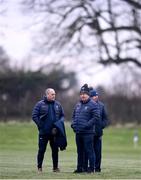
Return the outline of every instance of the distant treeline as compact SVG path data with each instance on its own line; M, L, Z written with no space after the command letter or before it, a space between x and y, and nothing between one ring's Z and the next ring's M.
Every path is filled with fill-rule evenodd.
M139 97L134 97L130 98L121 94L119 95L120 94L111 95L109 94L103 98L104 103L105 102L107 108L108 116L109 114L109 119L111 124L124 124L128 123L141 124L140 108L141 106L141 98Z
M40 71L34 72L29 71L25 72L20 70L15 72L16 71L10 71L6 73L1 73L0 76L0 121L6 121L15 120L22 121L26 120L31 121L31 115L33 107L37 101L41 99L44 95L44 91L47 87L51 87L55 89L57 94L57 98L62 104L64 108L66 120L70 121L71 119L73 109L75 104L79 98L79 89L75 75L73 72L64 72L62 68L53 70L49 73L44 73ZM118 93L113 95L107 93L103 88L103 91L100 95L100 99L105 103L107 110L110 122L110 124L114 124L121 123L119 124L130 123L136 123L141 124L140 112L141 102L141 97L128 97L124 95Z
M63 97L62 101L70 103L69 102L67 98L68 91L73 88L76 87L77 82L75 78L75 74L72 72L64 72L63 68L57 68L48 73L40 72L42 71L30 72L32 71L25 72L21 70L15 71L7 71L9 72L0 73L0 121L8 121L13 119L24 120L30 120L31 118L32 109L36 102L43 98L44 94L46 88L51 87L55 89L57 94L57 98L62 97Z

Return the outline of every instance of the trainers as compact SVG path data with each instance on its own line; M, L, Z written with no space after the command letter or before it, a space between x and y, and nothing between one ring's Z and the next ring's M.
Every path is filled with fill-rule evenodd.
M53 172L60 172L60 169L58 168L53 168Z
M42 173L42 168L38 168L38 173Z

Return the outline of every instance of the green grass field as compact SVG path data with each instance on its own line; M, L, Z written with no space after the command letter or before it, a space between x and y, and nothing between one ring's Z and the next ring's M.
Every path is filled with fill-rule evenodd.
M59 166L62 172L58 173L52 173L52 165L50 147L48 146L45 156L43 170L42 174L37 173L36 165L37 143L38 136L37 135L37 129L33 123L10 123L6 124L0 123L0 179L116 179L141 179L141 128L138 128L140 138L138 146L134 147L133 143L133 139L134 129L122 128L116 128L110 127L105 129L103 139L103 150L102 169L102 173L88 174L74 174L72 173L76 167L76 149L74 137L74 134L68 123L66 124L66 128L68 140L68 146L66 151L60 151L59 158Z

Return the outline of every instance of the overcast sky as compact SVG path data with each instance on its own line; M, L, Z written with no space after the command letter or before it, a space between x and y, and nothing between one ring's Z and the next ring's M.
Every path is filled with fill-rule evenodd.
M28 55L29 55L33 45L32 32L30 26L32 23L32 16L30 16L26 14L23 15L20 10L20 5L16 2L20 2L17 0L14 0L5 2L6 12L1 16L0 17L0 45L2 45L5 49L12 60L12 64L21 65ZM77 66L78 77L80 82L80 84L86 83L86 82L94 86L101 84L103 84L107 86L111 83L113 74L115 74L120 71L119 70L120 68L116 66L105 67L97 65L97 64L93 65L91 68L84 65L83 70L81 70L82 64L78 66L77 62L72 62L70 60L69 67L70 67L71 62L74 69L74 65L75 67L75 71ZM31 62L28 62L27 66L31 67L34 69L38 68L38 65L42 63L47 63L45 62L49 61L49 57L47 58L39 57L35 59L34 60L33 58ZM84 62L85 65L88 62Z
M19 10L20 6L18 5L16 0L11 0L13 1L5 1L4 5L3 5L6 10L3 15L0 16L0 39L0 43L6 50L9 55L13 60L17 60L25 57L30 51L32 44L31 40L31 36L30 31L29 32L26 28L31 21L30 17L26 16L23 16Z

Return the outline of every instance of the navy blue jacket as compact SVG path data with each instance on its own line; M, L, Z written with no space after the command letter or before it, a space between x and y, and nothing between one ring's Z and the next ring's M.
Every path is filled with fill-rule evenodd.
M87 102L83 102L81 101L78 103L76 105L74 109L72 120L72 122L71 126L73 129L75 133L93 133L94 135L95 131L95 126L94 126L97 121L99 120L100 116L100 112L98 106L98 104L94 102L94 101L89 98Z
M61 105L58 101L54 100L56 101L49 102L45 96L44 99L38 102L37 103L33 109L32 116L33 121L35 122L38 128L39 132L40 135L49 134L51 134L51 131L55 122L60 120L63 121L64 121L64 113L63 109Z
M100 111L100 117L98 121L96 121L95 126L95 136L102 136L103 132L103 130L108 124L108 119L106 110L104 104L100 101L95 102L98 104Z
M61 150L65 150L67 146L67 141L65 128L64 121L60 120L61 121L57 121L54 123L54 127L58 128L57 129L57 134L55 140L57 145L60 149Z

